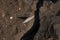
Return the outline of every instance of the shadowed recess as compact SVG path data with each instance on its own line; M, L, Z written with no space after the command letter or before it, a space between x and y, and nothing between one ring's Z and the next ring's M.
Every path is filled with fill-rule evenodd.
M39 13L39 9L43 4L43 0L38 0L37 4L36 5L36 10L34 15L35 17L34 18L34 22L32 27L29 31L28 29L28 32L25 33L21 39L22 40L33 40L34 37L38 30L40 26L40 23L39 16L40 18ZM49 0L52 1L54 3L56 3L57 0Z
M28 18L29 17L19 17L17 18L23 19L24 19L24 20Z
M60 16L60 9L57 14L56 15L56 16Z
M37 4L36 5L36 10L34 16L35 14L34 20L35 20L31 29L26 33L25 33L21 39L22 40L33 40L34 36L38 30L40 26L39 21L40 21L39 18L39 8L42 6L43 0L38 0Z
M55 3L59 0L50 0L54 3Z

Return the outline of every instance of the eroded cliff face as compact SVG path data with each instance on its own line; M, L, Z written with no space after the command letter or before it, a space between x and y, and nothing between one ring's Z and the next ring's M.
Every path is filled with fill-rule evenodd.
M40 19L38 21L36 21L38 18L36 17L36 19L34 18L28 22L24 24L23 22L26 18L31 17L32 15L34 15L36 16L40 14L40 11L44 13L47 13L48 10L43 11L43 10L40 9L40 7L45 7L45 9L47 8L45 6L43 6L44 4L42 3L44 0L0 0L0 40L20 40L25 35L25 33L27 33L29 30L32 31L31 33L33 33L33 30L38 30L36 28L39 28L40 27L39 24L37 22L41 23L39 21ZM57 2L57 1L51 1L54 2L52 6L53 6L52 12L54 9L56 14L57 13L58 9L60 10L60 6L59 5L60 4L60 1ZM60 17L56 17L56 19L54 20L55 21L55 24L60 23L60 19L59 19ZM34 37L34 40L38 40L39 36L38 35L40 35L38 34L40 31L35 32L37 33L36 35L37 35L36 38ZM59 28L59 26L58 27L54 26L55 29L58 29ZM33 25L35 25L35 29L34 28ZM57 31L58 35L60 34ZM42 23L43 24L46 22ZM36 25L37 23L38 25ZM32 28L32 30L30 30ZM31 38L30 40L32 40ZM41 2L41 3L38 3ZM56 30L59 31L59 30ZM29 37L29 36L26 36ZM41 15L41 16L43 16ZM40 16L39 17L40 18ZM38 36L38 38L37 37ZM42 4L41 3L42 3ZM44 8L43 8L44 9ZM49 9L49 8L48 9ZM37 11L37 12L36 11ZM35 12L36 12L36 13ZM38 14L39 13L39 14ZM53 13L52 13L53 14ZM37 15L36 15L37 14ZM45 15L45 14L44 14ZM48 18L49 19L49 18ZM58 19L58 20L57 20ZM39 27L38 27L39 26ZM30 32L29 32L30 33ZM38 35L37 34L38 34ZM35 35L34 35L35 36Z
M34 38L34 40L60 40L59 35L60 35L59 32L60 34L59 30L60 28L59 27L60 23L59 19L60 21L59 17L60 18L58 14L60 13L59 9L60 11L60 7L56 5L59 5L60 3L60 1L59 1L56 3L55 4L52 2L45 1L43 4L43 5L40 9L40 13L39 11L40 15L40 25L39 29Z

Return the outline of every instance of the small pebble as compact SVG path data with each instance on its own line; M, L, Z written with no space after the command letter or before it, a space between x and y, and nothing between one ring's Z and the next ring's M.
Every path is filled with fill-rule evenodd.
M12 15L10 18L11 19L13 19Z
M18 9L21 10L21 8Z

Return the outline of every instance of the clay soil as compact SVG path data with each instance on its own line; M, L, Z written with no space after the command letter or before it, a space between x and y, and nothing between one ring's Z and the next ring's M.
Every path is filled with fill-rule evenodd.
M33 20L25 24L22 23L25 19L33 15L36 9L36 6L37 0L27 0L29 1L25 0L0 0L0 40L20 40L21 38L24 34L25 33L32 27L34 20L35 19L31 19ZM59 19L59 18L58 17L58 19ZM59 26L58 27L59 29Z
M33 19L31 22L25 24L21 23L27 18L28 18L28 17L33 15L36 7L37 0L34 0L34 3L33 0L25 1L27 0L0 0L0 40L20 40L20 39L23 35L23 34L27 32L27 29L28 31L31 27L33 23ZM29 2L30 2L30 3L29 4ZM20 19L20 17L21 17L21 18ZM29 25L28 26L28 24L29 24Z

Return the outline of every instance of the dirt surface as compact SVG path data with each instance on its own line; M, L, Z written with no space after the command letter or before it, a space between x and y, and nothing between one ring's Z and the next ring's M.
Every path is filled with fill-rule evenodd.
M36 6L37 0L27 0L29 1L25 0L0 0L0 40L20 40L20 39L25 32L30 29L31 26L32 25L30 21L28 24L23 24L22 22L27 18L23 19L19 17L28 17L33 15L36 8ZM30 25L28 25L29 23ZM32 20L32 22L33 22L33 21Z
M34 15L35 12L36 10L37 2L38 2L38 0L0 0L0 40L20 40L22 37L32 26L34 22L34 19L31 20L31 21L29 21L29 22L24 24L22 23L27 18L31 16ZM58 34L60 35L59 33L60 32L59 30L60 30L60 24L59 24L60 23L60 19L59 18L60 18L60 16L57 16L56 19L54 20L56 25L54 25L55 29L59 29L57 30ZM56 8L54 9L56 12L60 7L59 5L60 4L60 1L55 4L54 4L54 7ZM36 38L35 40L38 39ZM57 26L59 26L57 27ZM58 5L57 5L58 4ZM56 10L55 9L56 9ZM60 37L60 36L59 36ZM60 40L60 39L59 40Z

